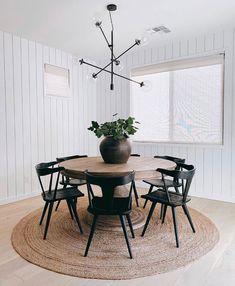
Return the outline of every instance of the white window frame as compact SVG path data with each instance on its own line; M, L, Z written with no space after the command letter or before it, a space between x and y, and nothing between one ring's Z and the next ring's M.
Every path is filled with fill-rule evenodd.
M195 142L180 142L176 141L148 140L137 140L133 138L133 142L147 144L145 143L150 143L162 144L170 146L174 145L196 147L210 146L215 148L224 146L224 123L225 119L224 117L225 83L225 51L219 51L214 54L210 54L192 57L187 57L175 60L169 61L165 61L154 64L141 66L137 66L133 67L130 71L130 79L132 76L148 74L174 70L173 66L179 64L181 61L183 65L185 61L186 62L193 67L193 62L202 61L206 62L207 57L209 61L214 58L216 62L217 57L223 58L222 67L222 99L221 112L222 120L221 125L222 123L221 130L221 143L217 143ZM132 93L132 89L130 84L130 116L134 116L132 109L132 100L134 96ZM175 70L180 70L180 68L176 68ZM171 65L172 69L168 69ZM203 66L207 66L205 63ZM196 64L195 67L199 65Z

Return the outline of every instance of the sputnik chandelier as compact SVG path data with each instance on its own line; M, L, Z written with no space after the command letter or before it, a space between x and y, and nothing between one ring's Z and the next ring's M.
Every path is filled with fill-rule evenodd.
M102 72L110 73L111 77L110 90L114 90L114 76L116 76L137 84L141 87L145 86L144 82L139 82L132 79L116 73L115 71L114 73L114 65L119 66L121 65L120 58L121 57L134 47L142 44L145 40L144 38L142 39L136 39L133 45L132 45L127 49L115 58L114 51L114 29L112 17L111 11L112 12L117 10L117 6L114 4L110 4L106 7L109 13L110 20L111 26L111 37L110 42L106 36L102 27L102 23L99 19L95 23L96 27L99 28L111 52L111 58L110 62L103 67L100 67L85 61L84 59L79 60L80 65L85 64L95 68L99 70L98 72L92 74L92 78L96 79L98 75ZM111 66L110 70L106 69Z

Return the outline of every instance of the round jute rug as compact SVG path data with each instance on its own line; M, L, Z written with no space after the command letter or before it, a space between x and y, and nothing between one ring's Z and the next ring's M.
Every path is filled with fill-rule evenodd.
M90 229L89 220L87 220L87 198L79 200L78 211L85 234L81 235L75 222L71 220L70 216L65 204L62 204L57 212L53 212L51 223L49 228L47 240L43 240L44 225L39 226L39 221L42 210L40 209L34 211L22 219L15 227L12 234L12 244L16 251L26 260L41 267L63 274L86 278L101 279L129 279L153 275L164 272L168 272L188 264L204 255L212 249L218 241L219 237L218 231L214 224L205 216L199 212L191 208L190 211L196 230L195 235L192 231L186 217L181 209L177 207L177 213L180 243L180 247L176 249L174 232L171 214L168 210L165 223L162 225L159 219L159 206L156 208L144 238L140 236L142 228L135 229L135 239L130 238L131 245L134 258L129 259L126 243L122 232L117 228L113 229L98 227L94 235L92 243L89 252L88 257L83 257ZM148 214L149 208L148 207L144 210L141 208L145 216Z

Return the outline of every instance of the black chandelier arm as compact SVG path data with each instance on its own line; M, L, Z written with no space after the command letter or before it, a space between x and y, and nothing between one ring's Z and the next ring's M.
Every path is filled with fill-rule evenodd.
M108 46L110 46L110 44L100 24L99 26L98 26L101 31L101 33L102 33L105 40Z
M131 82L133 82L139 85L141 86L139 87L143 87L144 86L144 82L139 82L131 79L127 77L121 75L114 72L113 71L113 75L114 75L127 80ZM93 64L87 62L82 59L78 61L81 63L79 64L85 64L89 66L93 67L106 72L111 74L111 71L104 69L103 69L100 67ZM96 74L93 74L94 79L95 78L97 77Z
M106 67L100 68L100 71L94 75L96 76L103 71L112 64L112 62L117 60L123 55L129 51L131 49L137 45L141 44L140 43L139 39L138 41L137 39L134 44L127 49L117 57L116 58L115 60L110 60L112 61L105 66Z
M141 86L139 87L143 87L144 86L144 82L139 82L131 79L127 77L121 75L114 72L113 75L114 73L114 75L127 80L129 81L137 84ZM104 71L108 72L110 71L106 70Z
M111 78L110 89L113 90L114 88L114 84L113 77L114 73L113 68L114 57L113 50L113 28L111 31ZM110 17L111 19L111 15L110 13Z
M101 31L101 33L102 33L105 40L110 50L111 50L111 46L102 28L100 24L99 26L98 26ZM113 53L114 61L117 62L117 60L114 54Z

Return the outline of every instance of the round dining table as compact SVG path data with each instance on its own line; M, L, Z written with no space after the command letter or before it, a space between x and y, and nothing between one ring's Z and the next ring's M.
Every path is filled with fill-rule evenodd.
M87 157L75 159L70 160L62 162L58 165L64 167L63 174L72 178L85 179L85 170L96 174L97 175L114 176L118 176L135 170L135 181L139 181L145 179L160 178L161 174L155 170L161 168L168 169L170 170L175 169L176 165L174 162L168 160L156 158L144 157L137 157L131 156L127 162L123 164L108 164L103 161L102 157ZM145 218L146 211L141 207L137 207L133 203L133 208L131 216L133 227L135 229L143 226L145 222L146 216ZM114 230L121 230L118 218L111 216L105 216L99 220L96 228ZM127 189L123 186L119 186L115 192L115 196L123 196L127 193ZM86 218L83 223L91 224L92 220L91 216L88 212Z
M150 179L160 177L160 173L155 170L158 168L162 168L170 170L175 168L176 164L171 161L163 159L146 157L137 157L131 156L127 162L123 164L111 164L105 163L101 157L97 156L98 157L88 157L75 159L62 162L60 166L64 167L63 174L70 177L74 178L85 179L85 170L98 174L96 175L101 175L116 176L120 174L130 172L134 170L135 172L135 180Z

